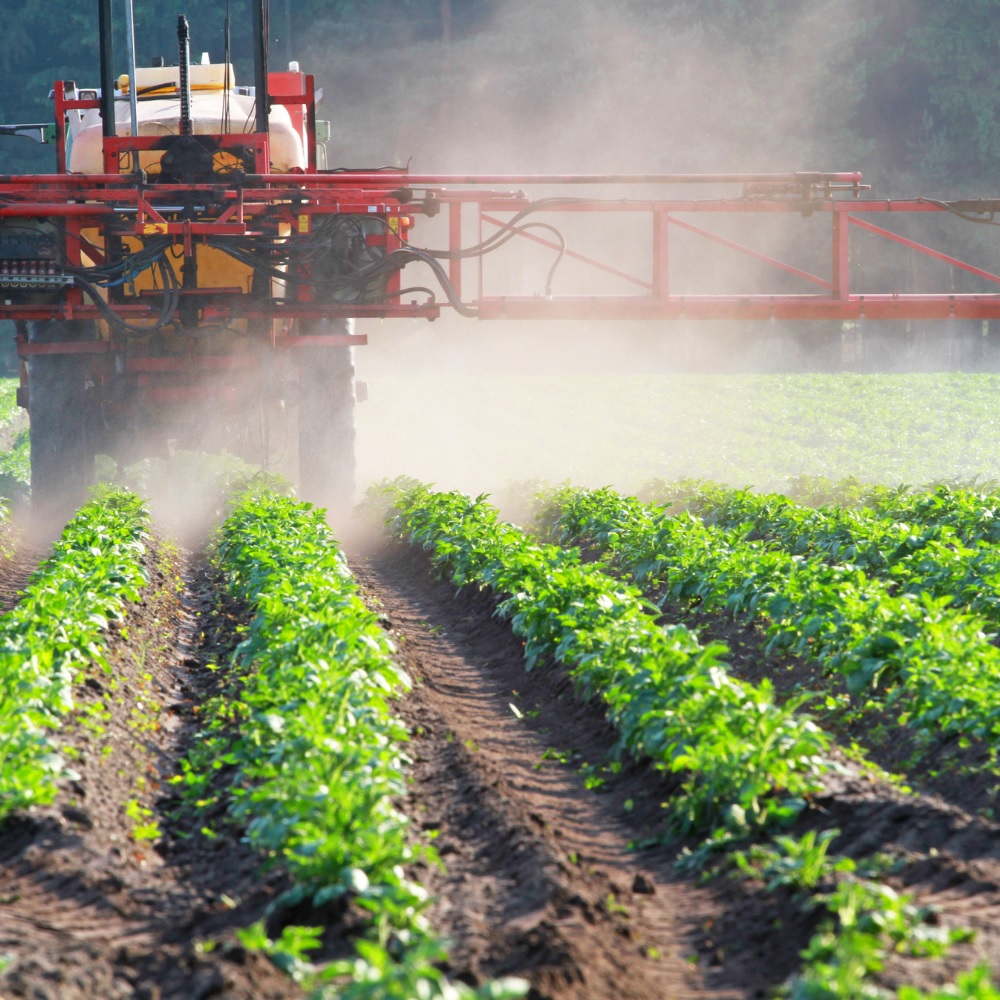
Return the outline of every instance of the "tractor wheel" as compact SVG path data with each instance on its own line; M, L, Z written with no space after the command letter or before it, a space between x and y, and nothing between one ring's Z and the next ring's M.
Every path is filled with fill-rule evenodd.
M37 521L45 523L65 520L86 499L87 487L93 482L95 450L91 411L93 391L88 390L88 359L86 355L58 354L34 354L28 360L29 427L32 511ZM28 323L28 342L37 345L70 340L88 340L94 337L93 324L76 321L41 321Z
M299 365L298 392L298 442L299 492L302 499L343 512L348 511L355 497L355 398L353 348L349 346L305 346L297 350ZM350 334L350 320L329 320L301 325L301 333Z

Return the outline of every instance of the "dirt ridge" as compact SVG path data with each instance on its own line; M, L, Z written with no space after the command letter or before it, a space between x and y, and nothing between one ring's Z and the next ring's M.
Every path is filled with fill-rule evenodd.
M154 538L144 562L149 582L122 622L113 623L108 638L109 673L91 669L78 687L78 705L59 737L76 772L52 806L15 821L0 835L0 899L3 903L0 950L13 960L0 978L0 996L58 1000L225 997L234 1000L299 997L302 992L263 957L247 953L233 938L234 929L257 921L283 887L278 876L261 876L259 859L230 831L212 840L198 835L191 817L180 812L165 783L198 729L194 708L205 685L214 682L204 663L224 659L219 631L211 626L216 589L204 565ZM154 845L133 833L139 822L155 822L160 829ZM201 942L215 942L220 946L202 949Z
M426 741L441 740L441 725L490 790L507 798L506 815L526 812L555 844L556 857L576 857L577 866L617 890L613 901L627 912L631 938L619 942L618 956L628 956L628 994L620 983L606 995L596 983L605 964L595 951L588 956L589 985L547 992L538 982L539 995L592 997L635 995L706 996L765 997L800 967L799 954L816 928L818 915L803 916L799 903L783 892L767 894L755 883L724 878L699 887L675 872L676 849L628 850L629 842L662 833L673 782L645 765L622 758L618 775L604 774L604 794L585 791L585 779L601 761L615 758L616 740L599 706L579 702L563 669L547 663L525 673L521 644L495 615L496 602L490 595L436 579L428 559L418 550L396 545L355 564L358 577L379 601L379 610L399 639L406 665L420 683L407 711L415 712L417 758L438 759ZM970 926L978 932L976 945L955 947L944 961L892 959L883 978L886 984L939 985L983 957L1000 957L1000 939L991 918L1000 902L1000 826L938 797L912 795L841 757L841 771L832 775L793 834L815 826L842 830L833 849L857 858L888 850L904 860L893 885L938 908L946 926ZM438 841L457 853L447 858L452 880L467 876L462 891L470 897L475 876L461 856L458 836L442 827ZM459 947L456 954L489 954L489 936ZM440 916L458 936L465 931L443 908ZM641 949L654 948L661 960L645 963ZM654 888L652 897L632 891L638 884ZM433 811L421 791L417 806Z

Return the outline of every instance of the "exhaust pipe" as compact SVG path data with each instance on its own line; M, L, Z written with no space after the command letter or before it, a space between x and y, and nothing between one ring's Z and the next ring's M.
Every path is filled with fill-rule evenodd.
M181 136L193 136L193 127L191 107L190 64L190 35L188 22L185 16L181 15L178 19L179 67L180 113L179 127Z
M253 0L252 11L254 46L254 59L256 122L256 133L268 133L270 104L268 89L269 34L269 13L268 0Z
M136 74L136 61L134 15L133 0L126 0L127 57L128 61L131 132L132 137L138 136L137 87ZM138 170L140 165L136 154L135 158L134 169Z
M115 137L116 131L114 95L113 50L112 8L111 0L99 0L100 69L101 88L100 111L102 122L102 133L104 137ZM63 127L60 122L56 128Z

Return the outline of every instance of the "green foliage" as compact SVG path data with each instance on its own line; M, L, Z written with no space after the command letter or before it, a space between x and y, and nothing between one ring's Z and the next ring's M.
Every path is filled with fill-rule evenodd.
M522 979L506 978L490 981L474 989L459 981L450 982L440 968L448 957L440 945L429 939L425 938L416 942L406 953L406 962L401 962L381 944L368 941L359 941L357 958L333 963L319 974L317 984L330 979L340 983L327 992L320 989L316 999L333 1000L412 1000L418 998L429 1000L512 1000L526 995L527 985Z
M837 873L854 871L856 864L849 858L831 859L828 854L831 843L839 833L835 828L823 831L810 831L800 837L780 836L775 838L773 847L754 846L745 851L733 852L732 860L744 875L761 879L770 893L781 887L789 887L798 891L811 890Z
M149 511L138 497L125 491L109 489L97 493L69 522L51 557L35 573L18 605L0 619L0 820L14 810L50 801L63 768L51 731L58 727L60 717L73 708L73 684L78 671L89 663L106 668L101 636L111 620L122 618L126 602L137 600L145 578L141 563Z
M0 428L4 428L12 422L21 410L18 406L16 393L19 383L19 379L13 378L0 378Z
M902 987L898 993L898 1000L1000 1000L1000 989L993 985L988 966L982 965L958 976L956 983L927 992L908 986Z
M30 479L30 452L28 431L26 427L14 433L6 450L0 452L0 496L20 504L28 499ZM12 434L12 424L21 412L16 403L16 392L19 382L18 378L0 379L0 430L6 437Z
M901 895L886 883L863 876L886 868L884 859L875 858L859 863L845 857L830 856L829 847L840 831L833 829L820 832L812 830L799 837L779 836L769 845L756 845L732 855L732 861L744 876L763 880L770 893L784 886L802 895L804 909L825 908L830 914L802 954L804 969L793 977L782 994L796 1000L888 1000L888 995L872 978L883 969L890 952L920 957L941 957L953 943L970 940L973 932L963 929L944 930L937 922L931 909L915 906L910 896ZM920 997L919 992L905 989L898 996ZM988 985L976 972L973 981Z
M997 110L1000 93L993 65L1000 38L994 0L966 0L961 4L924 1L918 4L922 13L908 34L911 51L924 73L927 89L921 134L914 137L916 167L936 180L966 179L976 175L974 164L983 163L1000 155L1000 120Z
M820 661L825 669L843 674L854 697L888 697L908 725L924 731L990 738L1000 732L1000 650L989 640L990 624L1000 621L994 595L993 503L976 500L970 513L961 493L954 504L937 500L910 500L906 494L887 494L879 500L886 512L797 507L784 497L687 484L672 496L689 510L676 515L608 491L556 491L549 495L545 524L560 541L606 550L617 568L675 601L759 616L768 624L770 649L783 649ZM895 519L903 504L925 510L918 526ZM966 549L963 536L978 547Z
M423 908L421 893L398 875L398 865L412 856L405 844L406 820L391 803L403 792L401 746L406 730L390 713L388 697L409 683L393 662L391 645L359 597L345 561L319 511L285 496L245 493L222 528L217 552L233 593L250 602L257 612L238 651L239 685L227 702L219 704L208 738L197 756L201 765L216 759L233 768L231 812L247 826L247 838L261 851L282 861L298 882L326 900L349 891L396 893L401 907Z
M10 449L0 454L0 486L15 493L23 494L30 483L30 458L29 435L26 428L17 434Z
M268 942L261 927L246 933L245 944L261 948L296 977L319 988L332 979L336 996L489 996L489 991L460 991L432 964L445 957L423 918L427 893L406 878L403 867L431 849L411 846L407 819L394 804L404 793L406 727L391 714L390 698L410 684L394 661L392 644L364 603L321 510L254 486L234 497L231 512L220 532L217 553L232 592L252 605L256 614L236 656L236 677L230 692L212 705L200 744L176 779L191 800L204 804L212 770L229 771L229 814L245 828L247 840L268 859L286 868L296 884L288 901L310 900L317 907L346 896L371 915L371 939L357 942L359 959L316 972L306 956L316 944L315 935L302 928L286 929L279 942ZM510 982L505 996L523 996L524 984Z
M952 943L970 940L971 931L942 929L933 919L931 910L913 905L911 897L899 894L886 884L848 877L840 881L833 891L822 896L821 900L832 916L810 942L803 954L805 969L790 982L788 994L793 1000L833 1000L838 997L853 1000L886 1000L887 994L872 981L872 976L883 969L888 954L893 951L920 957L941 957Z
M297 982L304 982L313 972L312 966L308 958L308 953L320 947L322 928L293 925L284 927L281 935L276 941L268 938L264 921L260 921L250 927L236 931L237 937L246 949L266 954L281 969Z
M136 799L130 799L126 804L125 811L127 816L132 822L130 834L134 841L139 842L146 840L156 841L160 836L161 832L158 822L154 819L152 810L145 807Z
M396 493L391 523L393 533L429 550L435 562L447 568L454 583L487 586L504 598L499 609L523 640L528 670L541 658L551 656L567 665L582 695L602 699L626 749L682 776L683 793L675 797L670 819L678 834L710 830L722 822L735 831L743 832L790 820L818 785L828 745L826 737L791 704L779 708L769 683L755 687L732 678L721 661L722 646L702 647L685 627L658 628L652 609L635 588L621 584L595 566L581 565L577 551L532 543L520 530L502 522L484 497L474 499L455 493L434 493L420 486Z

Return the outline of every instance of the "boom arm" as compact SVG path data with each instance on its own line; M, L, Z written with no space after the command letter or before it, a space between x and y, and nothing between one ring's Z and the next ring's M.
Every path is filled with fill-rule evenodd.
M65 262L37 283L48 287L54 277L75 289L64 301L26 301L23 295L0 303L0 319L113 318L131 325L163 321L161 295L102 302L87 291L88 274L79 250L87 232L100 231L173 247L187 255L199 244L217 247L277 274L309 258L278 296L262 296L247 288L176 289L176 303L189 301L209 320L416 316L434 319L444 307L482 319L779 319L800 320L1000 318L1000 275L900 230L943 216L989 221L1000 208L1000 200L952 203L923 199L889 201L864 198L859 173L760 175L542 175L494 176L416 175L404 171L243 174L200 183L145 183L141 174L49 175L0 178L0 225L19 219L59 220L74 237ZM881 261L891 245L941 265L947 288L919 292L874 286L868 262ZM746 289L700 291L688 274L697 260L727 259L754 273ZM753 240L778 220L785 230L809 226L808 263L789 262ZM418 245L409 236L413 222L440 214L437 250ZM617 223L631 233L623 264L601 248ZM517 278L526 291L502 287L502 275L532 257L532 275ZM355 251L347 254L333 230L363 221ZM419 288L402 295L399 273L413 266L424 271ZM34 276L17 272L16 282L0 274L0 286L34 287ZM828 244L826 268L815 267L819 239ZM679 199L673 192L694 185L704 197ZM317 295L317 283L341 289L336 295ZM977 287L956 291L955 274ZM726 234L735 219L739 224L739 239ZM542 197L524 194L531 186L544 188ZM575 226L580 240L569 239L563 230ZM104 276L99 262L91 266L93 279ZM884 247L877 255L864 249L877 241ZM562 268L577 272L564 282Z

